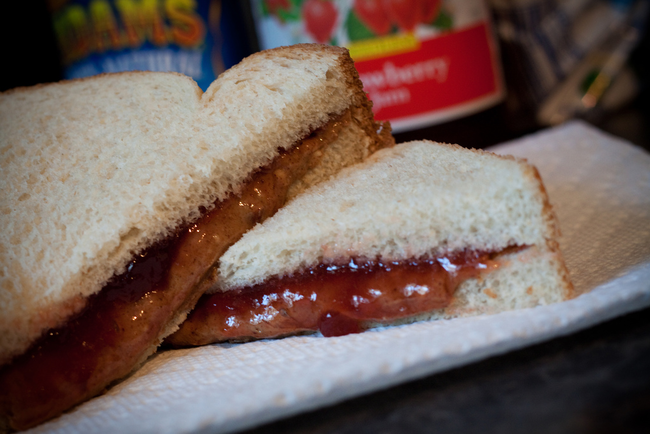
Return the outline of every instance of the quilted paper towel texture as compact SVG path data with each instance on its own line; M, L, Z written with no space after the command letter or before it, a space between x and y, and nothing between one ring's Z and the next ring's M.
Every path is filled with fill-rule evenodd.
M525 157L539 168L559 218L563 234L561 245L576 288L583 295L569 302L489 316L413 324L335 338L308 336L232 345L214 345L194 349L163 352L155 356L141 369L103 395L84 404L60 418L36 428L32 432L82 433L121 432L226 432L252 426L418 377L454 367L580 329L650 304L650 154L578 121L495 148L496 152Z
M563 127L533 135L513 143L495 147L493 151L526 158L538 167L558 217L562 233L561 246L577 292L584 293L637 265L648 261L650 257L650 155L641 149L580 122L573 122Z

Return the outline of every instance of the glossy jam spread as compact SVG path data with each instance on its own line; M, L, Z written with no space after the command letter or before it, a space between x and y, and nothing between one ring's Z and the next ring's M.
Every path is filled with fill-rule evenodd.
M287 151L283 151L272 163L255 173L239 194L221 202L194 224L179 231L168 239L134 258L124 274L113 278L98 294L90 297L84 310L61 328L50 330L32 345L28 351L0 369L0 416L7 416L14 430L27 428L57 415L78 403L99 393L113 381L126 375L140 363L155 349L168 325L175 322L176 315L191 308L210 283L212 269L221 255L249 229L277 211L284 204L289 186L317 163L321 148L336 138L339 130L351 118L348 113L335 119Z
M466 251L450 256L418 261L385 263L352 259L347 263L338 265L323 265L294 276L272 279L257 286L203 296L179 331L167 339L174 345L193 345L219 341L277 337L299 332L320 330L324 336L338 336L362 331L368 322L390 322L448 306L458 285L463 281L496 268L498 263L493 260L495 253Z

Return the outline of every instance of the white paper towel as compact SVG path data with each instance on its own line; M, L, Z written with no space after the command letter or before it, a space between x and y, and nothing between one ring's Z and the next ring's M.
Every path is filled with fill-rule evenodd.
M650 305L650 155L642 150L580 122L573 122L493 149L497 152L528 158L539 169L559 218L563 234L561 244L575 287L582 296L564 303L489 316L412 324L335 338L307 336L240 344L223 344L185 350L166 351L156 355L141 369L103 395L85 403L66 415L36 428L31 432L90 433L110 432L133 433L219 432L241 429L471 362L575 331L631 311Z

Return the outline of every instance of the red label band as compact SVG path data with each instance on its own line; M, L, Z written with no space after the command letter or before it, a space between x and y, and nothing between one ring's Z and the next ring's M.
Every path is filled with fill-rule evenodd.
M441 111L452 110L457 106L492 97L501 93L502 88L498 71L496 55L490 43L489 29L484 22L476 26L423 41L419 50L384 58L355 62L365 89L373 103L376 118L380 120L396 120Z

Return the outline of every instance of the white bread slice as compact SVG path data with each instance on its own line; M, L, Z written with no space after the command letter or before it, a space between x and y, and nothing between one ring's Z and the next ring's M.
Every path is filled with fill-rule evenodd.
M345 264L352 258L378 259L383 262L440 257L467 249L496 252L512 246L530 246L525 250L499 256L500 268L479 279L470 279L460 286L450 306L437 312L430 312L409 320L487 313L560 301L572 296L572 287L555 239L559 233L557 223L540 178L535 168L524 161L451 145L422 141L403 144L377 152L361 164L345 169L333 179L316 186L297 198L264 223L251 230L222 256L219 269L219 290L247 287L264 282L267 278L288 276L323 263Z
M276 157L280 148L287 149L335 116L352 109L355 122L349 123L331 150L325 149L322 163L309 173L303 185L295 186L293 193L368 155L378 145L367 99L346 49L312 45L301 45L270 50L251 56L220 76L203 95L192 79L175 73L122 73L19 89L0 94L0 224L3 228L0 237L0 366L22 352L45 330L61 325L69 316L82 309L88 296L99 291L112 274L122 272L132 256L167 236L179 226L198 217L202 208L210 209L215 201L237 192L241 184L257 169ZM174 323L165 332L174 330Z

